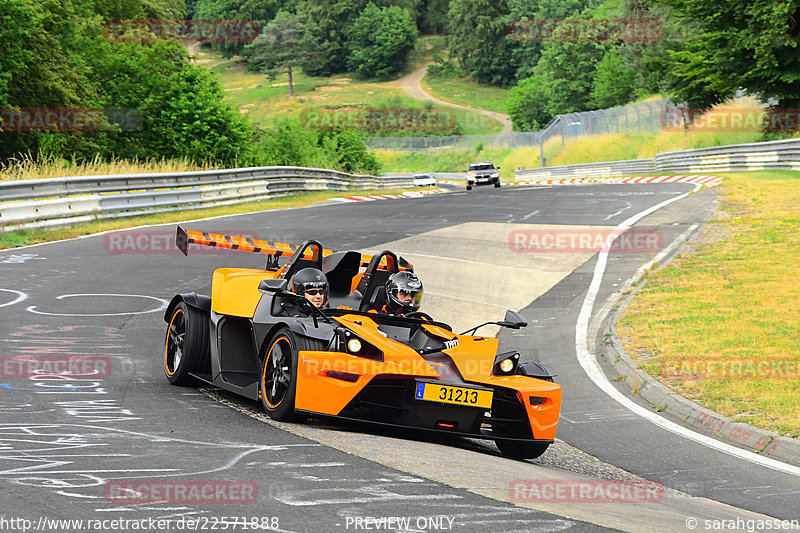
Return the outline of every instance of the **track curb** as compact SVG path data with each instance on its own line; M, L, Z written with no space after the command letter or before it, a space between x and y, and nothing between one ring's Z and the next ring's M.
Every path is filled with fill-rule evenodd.
M613 367L634 395L639 396L660 413L671 415L693 430L700 431L724 442L791 464L800 466L800 440L782 436L775 432L755 427L749 424L734 421L730 418L710 410L677 393L641 369L624 348L622 341L617 332L617 323L626 306L646 284L649 273L661 269L676 257L681 246L695 237L702 231L704 224L689 234L682 235L676 243L675 249L659 262L654 261L642 267L630 278L603 305L599 311L599 327L595 328L595 353Z

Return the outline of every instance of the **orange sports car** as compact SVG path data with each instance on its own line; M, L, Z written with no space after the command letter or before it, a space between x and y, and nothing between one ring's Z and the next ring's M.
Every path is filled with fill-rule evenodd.
M258 401L273 419L290 420L298 415L336 418L388 426L411 428L473 438L493 439L503 454L515 458L533 458L542 455L555 438L561 406L561 387L553 382L554 370L534 362L523 362L518 351L498 353L498 339L475 335L479 326L459 335L421 311L397 316L376 311L386 297L385 284L392 272L413 271L413 266L387 249L371 257L355 251L331 251L312 239L297 246L248 238L178 229L176 245L186 255L190 243L267 254L265 269L219 268L213 272L211 297L190 293L174 295L164 316L168 325L163 355L166 378L174 385L209 384ZM329 284L328 307L316 308L307 298L289 291L289 282L296 272L309 267L323 271ZM523 317L509 310L503 320L490 323L515 329L528 325Z

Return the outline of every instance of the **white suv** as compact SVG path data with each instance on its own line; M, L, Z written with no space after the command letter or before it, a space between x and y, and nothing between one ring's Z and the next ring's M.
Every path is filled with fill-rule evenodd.
M496 167L491 161L485 162L475 162L471 163L466 171L466 189L471 190L473 186L482 185L493 185L497 188L501 187L499 172L500 167Z

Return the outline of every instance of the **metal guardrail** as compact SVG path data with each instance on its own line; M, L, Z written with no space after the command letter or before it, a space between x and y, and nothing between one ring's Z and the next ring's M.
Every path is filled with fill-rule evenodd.
M170 211L195 209L255 201L278 197L297 192L332 190L339 191L404 187L411 185L411 178L403 176L387 176L353 175L332 170L298 167L255 167L239 169L181 172L74 177L0 182L0 229L9 230L25 227L55 227L87 222L99 218L114 218Z
M733 145L660 153L653 159L627 160L529 169L515 171L515 180L520 181L535 179L582 177L610 177L626 175L649 175L656 174L762 170L767 169L790 170L800 170L800 139L785 140Z
M642 159L640 160L630 160L570 165L564 166L529 169L514 172L516 180L585 177L601 176L606 177L632 175L645 175L657 172L655 161L651 159Z
M662 153L655 156L656 167L661 171L693 172L716 171L731 171L773 169L786 170L800 170L800 139L783 140L758 143L751 143Z
M465 172L460 172L386 172L381 174L382 176L389 177L394 177L413 178L413 176L422 174L431 176L436 179L449 180L454 180L465 181Z

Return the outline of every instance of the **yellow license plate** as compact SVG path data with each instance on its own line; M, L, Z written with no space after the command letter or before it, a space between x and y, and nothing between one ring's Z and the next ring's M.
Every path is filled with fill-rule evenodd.
M443 403L485 408L491 408L493 395L493 391L480 390L449 386L432 383L427 383L419 382L416 384L415 399Z

